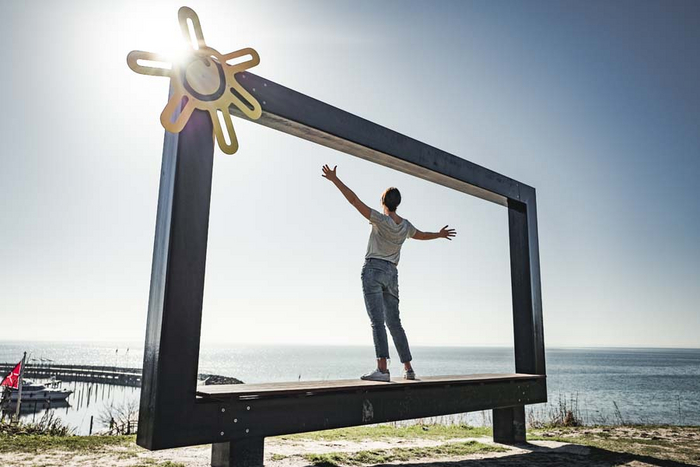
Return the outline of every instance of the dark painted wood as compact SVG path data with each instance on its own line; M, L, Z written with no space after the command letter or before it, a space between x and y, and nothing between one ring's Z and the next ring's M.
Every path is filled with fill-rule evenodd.
M493 438L495 442L506 444L513 444L526 442L526 426L524 405L519 406L493 409Z
M279 130L433 182L441 184L505 206L508 198L518 199L520 183L510 178L434 147L295 91L249 72L236 74L239 82L262 104L263 116L253 122ZM235 106L231 106L230 114L247 119Z
M150 449L169 446L175 431L179 434L194 432L197 428L183 421L194 417L202 308L210 203L213 156L214 151L211 120L208 113L195 110L183 131L177 135L166 133L165 138L159 195L143 369L143 375L137 444Z
M211 467L262 467L264 463L264 438L251 438L228 442L212 444L212 452Z
M260 384L246 384L199 386L196 394L204 398L219 397L241 398L245 396L274 397L296 395L311 395L326 392L343 392L360 390L367 391L378 391L403 387L419 387L470 384L497 381L506 382L543 379L544 375L510 374L475 374L471 375L445 376L436 376L419 378L415 380L406 380L398 377L389 382L365 381L358 379L344 380L266 383Z
M150 293L139 423L138 445L153 449L263 438L267 436L507 407L546 402L546 378L482 381L465 384L446 381L431 385L398 384L389 389L354 388L337 392L309 391L284 397L263 398L258 395L196 397L196 386L214 146L211 122L207 113L195 111L184 131L177 135L166 134L164 147ZM515 331L516 373L545 375L535 189L492 171L254 75L246 74L240 81L262 102L263 116L256 122L508 207ZM510 426L499 421L498 431Z
M508 208L512 298L516 373L545 374L545 361L539 264L536 216L536 203L534 189L530 189L526 199L527 203L509 200Z
M225 411L221 417L214 416L202 430L199 445L224 433L223 437L233 440L313 431L443 415L537 403L546 401L546 391L542 379L505 382L497 381L465 385L419 386L403 386L379 391L369 390L359 390L343 393L322 393L292 397L265 398L246 400L201 401L203 405L212 405Z
M530 292L531 308L529 312L532 318L532 327L534 350L534 374L546 374L545 352L541 282L538 224L536 190L531 187L521 186L521 201L527 206L526 217L528 243L526 248L528 253L529 267L529 286Z
M170 426L161 428L168 433L167 445L160 437L157 441L162 443L148 449L158 449L221 442L252 437L264 437L400 420L404 420L527 404L546 402L547 398L544 377L532 380L518 380L510 382L475 382L469 385L401 386L387 390L357 390L349 392L301 394L289 397L253 398L246 400L231 397L197 399L197 410L184 412L181 419ZM180 414L178 408L172 408L173 413ZM195 429L185 429L184 425L191 426Z

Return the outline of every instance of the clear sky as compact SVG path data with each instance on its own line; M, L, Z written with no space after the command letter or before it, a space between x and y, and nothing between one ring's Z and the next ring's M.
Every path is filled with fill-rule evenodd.
M693 1L574 1L564 2L448 1L351 1L325 2L252 1L190 2L200 17L207 42L223 53L250 46L261 54L255 73L533 186L537 188L546 346L657 346L700 347L700 204L696 185L700 175L700 3ZM167 100L168 79L136 75L126 65L126 54L133 49L167 53L181 40L177 20L178 2L4 2L0 55L3 110L0 114L0 339L117 340L142 341L144 336L163 134L158 117ZM202 342L248 343L371 344L371 337L359 280L370 226L321 175L322 164L338 165L338 175L368 204L379 210L379 194L388 186L399 186L404 200L397 212L427 232L449 223L459 231L455 241L407 242L403 249L399 275L403 322L414 345L513 345L506 208L253 124L235 119L240 148L235 156L215 155Z

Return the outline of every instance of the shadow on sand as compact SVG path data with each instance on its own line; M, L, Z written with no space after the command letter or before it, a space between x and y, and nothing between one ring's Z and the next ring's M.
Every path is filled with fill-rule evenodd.
M573 444L569 444L553 448L535 445L530 443L519 443L511 446L527 451L498 457L479 459L469 459L461 461L427 462L411 462L405 466L418 467L482 467L521 466L529 467L542 466L602 467L627 466L691 467L700 465L700 463L689 464L670 460L661 459L650 456L616 452L589 446ZM322 467L321 463L314 467ZM395 466L402 464L391 464Z

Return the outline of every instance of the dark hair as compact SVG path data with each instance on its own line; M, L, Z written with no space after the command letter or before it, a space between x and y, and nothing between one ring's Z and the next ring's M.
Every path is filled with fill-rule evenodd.
M390 212L395 212L401 201L401 195L398 189L394 187L389 187L383 194L381 200L382 204L387 207Z

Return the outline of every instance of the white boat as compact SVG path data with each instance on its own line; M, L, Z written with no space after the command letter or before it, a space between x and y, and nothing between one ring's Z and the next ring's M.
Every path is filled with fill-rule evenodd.
M65 389L60 389L48 387L44 384L34 383L28 380L23 380L21 399L23 404L26 401L65 401L72 392L74 391ZM19 391L16 389L11 389L11 392L7 395L6 400L13 402L17 401L19 397Z

